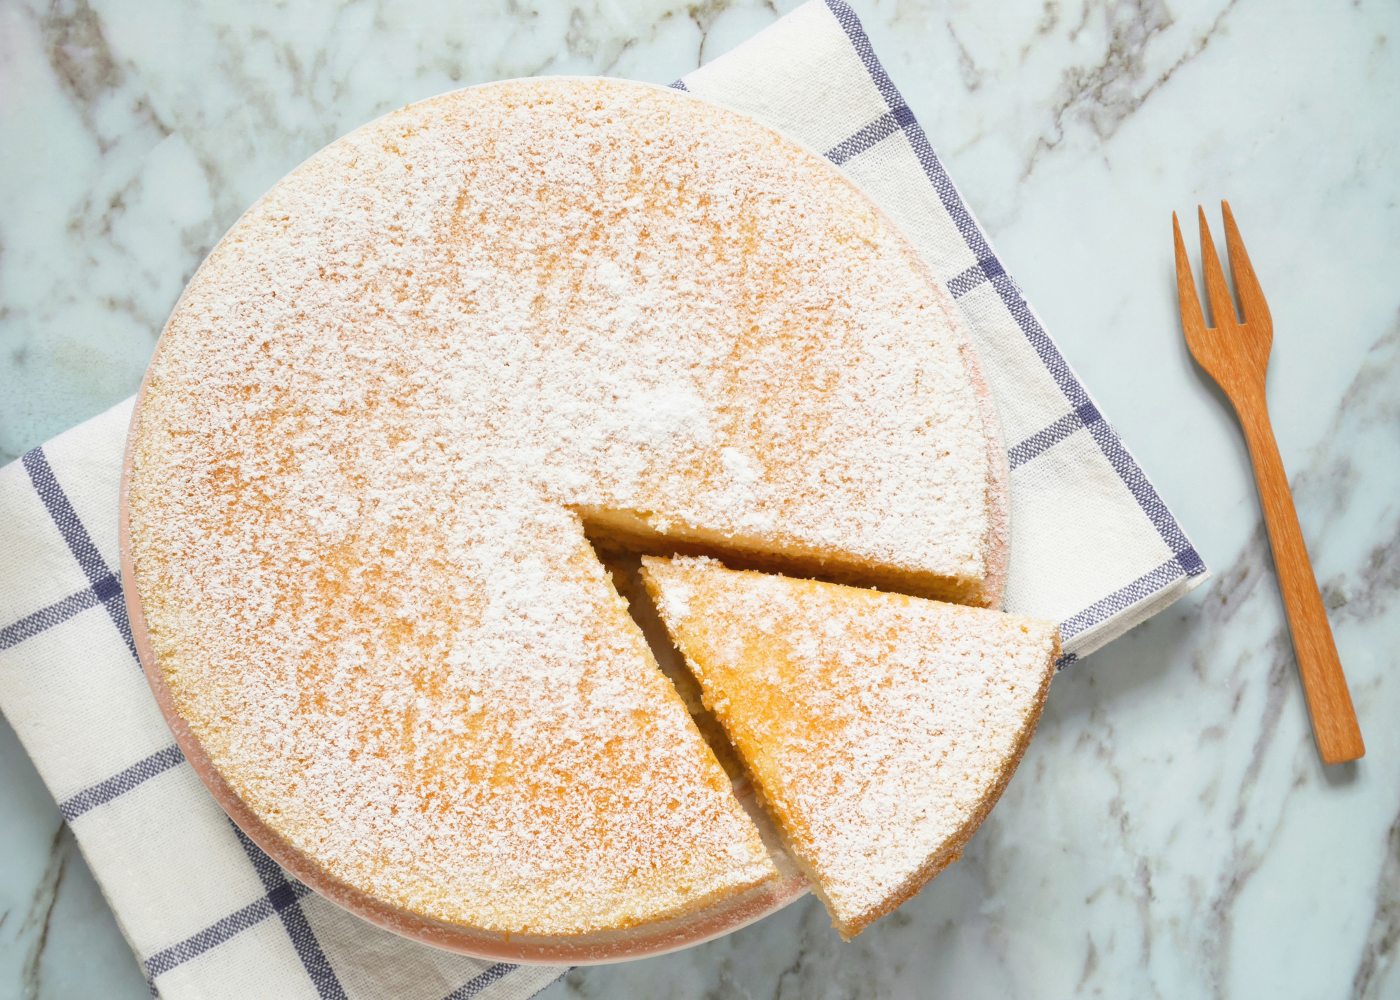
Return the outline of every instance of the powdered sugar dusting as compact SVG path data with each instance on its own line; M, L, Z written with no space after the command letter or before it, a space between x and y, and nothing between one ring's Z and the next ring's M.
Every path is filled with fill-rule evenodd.
M717 765L605 579L573 509L640 511L660 532L691 527L757 540L770 551L819 551L855 565L900 568L975 585L986 576L985 432L962 359L960 326L904 241L833 168L742 118L673 92L619 81L536 80L461 91L390 114L319 153L250 210L202 266L171 318L145 390L128 494L134 569L152 644L179 710L235 791L285 840L333 875L413 914L509 933L578 934L657 919L772 877L773 868Z
M644 574L665 622L701 684L705 705L715 712L750 770L796 855L813 875L842 933L851 935L917 889L951 859L981 818L1014 764L1038 713L1059 646L1054 624L868 590L727 569L710 559L644 560Z

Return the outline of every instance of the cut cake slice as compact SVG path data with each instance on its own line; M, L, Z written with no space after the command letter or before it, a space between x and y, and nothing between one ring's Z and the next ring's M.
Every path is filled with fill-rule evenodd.
M700 684L704 701L724 727L797 861L811 878L842 936L848 939L910 897L954 859L995 802L1023 754L1042 709L1060 647L1055 624L897 594L728 568L711 558L644 558L644 581L668 629Z

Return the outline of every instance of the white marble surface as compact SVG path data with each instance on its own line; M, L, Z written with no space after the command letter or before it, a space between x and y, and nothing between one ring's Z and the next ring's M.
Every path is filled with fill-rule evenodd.
M1269 0L899 2L857 4L878 50L1026 292L1216 572L1215 579L1168 613L1061 675L1021 773L960 864L892 918L843 946L811 900L718 943L645 963L572 972L545 997L1064 997L1400 997L1400 690L1400 240L1400 6L1372 1L1343 6ZM459 85L534 72L612 73L665 83L777 17L766 2L623 0L552 4L208 3L5 0L0 18L0 462L131 393L174 298L211 243L264 188L323 143L387 108ZM1220 399L1189 364L1175 320L1168 215L1230 196L1270 299L1277 328L1270 387L1274 419L1369 744L1361 765L1323 772L1313 750L1239 435ZM146 988L50 799L6 726L0 730L0 997L146 997Z

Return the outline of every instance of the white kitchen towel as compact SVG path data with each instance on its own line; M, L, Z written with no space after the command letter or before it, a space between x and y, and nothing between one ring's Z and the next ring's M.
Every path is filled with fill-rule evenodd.
M529 996L555 979L562 969L487 963L417 945L356 919L290 878L232 825L182 760L137 664L118 571L116 506L129 400L0 469L0 704L57 800L153 988L167 998L392 998L422 1000ZM1205 567L1153 488L1075 376L1001 264L873 52L859 22L846 4L816 0L675 85L765 120L841 165L903 227L967 317L1000 410L1012 465L1012 560L1007 607L1060 620L1069 662L1173 602L1204 577Z

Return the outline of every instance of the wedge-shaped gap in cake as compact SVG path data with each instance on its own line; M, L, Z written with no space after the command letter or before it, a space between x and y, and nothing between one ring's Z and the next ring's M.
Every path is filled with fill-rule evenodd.
M727 737L715 716L704 706L698 681L686 667L682 655L672 641L645 589L640 572L642 555L615 548L601 547L594 543L599 560L606 570L614 589L627 605L628 613L641 632L661 671L672 683L726 772L736 782L745 781L743 769Z
M607 571L614 588L627 605L629 613L649 647L660 670L671 682L707 744L732 782L735 795L752 820L783 879L800 878L779 832L768 814L760 804L752 780L715 714L705 706L699 682L686 665L683 655L672 640L647 590L641 575L642 554L621 549L607 542L599 543L590 537L600 562Z
M902 903L954 860L1000 795L1029 742L1044 703L1060 644L1054 624L901 595L729 568L709 558L645 558L641 574L659 615L699 683L704 703L718 718L794 857L826 905L839 932L849 938Z

